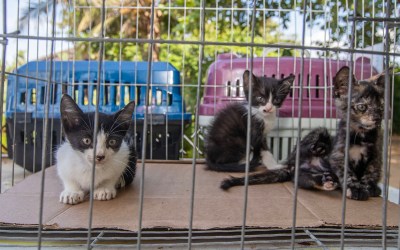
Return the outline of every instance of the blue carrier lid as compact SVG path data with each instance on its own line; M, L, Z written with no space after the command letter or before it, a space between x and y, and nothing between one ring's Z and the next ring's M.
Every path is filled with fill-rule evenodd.
M114 113L130 101L134 100L136 104L136 118L142 120L144 116L147 75L149 64L144 61L137 62L125 61L120 62L114 61L104 61L102 65L99 111L105 113ZM84 112L95 112L96 103L98 70L98 61L53 61L52 85L50 89L50 95L49 118L60 118L60 100L63 93L67 93L73 97ZM6 118L12 118L14 113L31 113L32 118L44 118L47 82L51 62L45 61L32 61L15 70L16 75L9 76L6 104ZM162 114L169 120L191 120L191 114L185 112L186 108L180 90L180 73L172 64L165 62L152 62L150 79L151 87L149 111L153 114Z

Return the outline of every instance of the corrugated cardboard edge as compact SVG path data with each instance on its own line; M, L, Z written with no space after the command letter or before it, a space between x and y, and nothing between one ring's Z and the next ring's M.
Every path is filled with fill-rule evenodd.
M146 163L145 192L149 192L150 197L155 194L153 201L150 205L158 204L156 198L169 194L172 201L179 200L182 195L186 200L191 184L191 164L176 163L160 161L161 162ZM86 216L88 203L75 206L60 204L57 198L62 187L55 173L55 168L48 168L46 174L45 199L45 212L49 211L46 206L55 207L43 222L46 229L69 230L85 228L88 221ZM276 226L279 222L276 217L274 223L270 221L264 226L259 223L255 223L260 226L254 226L256 219L270 216L277 217L273 209L260 212L258 201L267 202L263 209L278 204L285 204L286 211L292 208L293 183L287 183L282 184L263 185L249 187L249 210L258 213L255 218L253 214L247 214L254 219L248 221L248 228L273 228L286 229L291 228L291 217L282 217L287 221L280 226ZM336 212L330 214L326 212L327 203L335 203L336 209L340 209L339 193L329 193L298 190L298 211L302 212L305 217L297 216L297 220L304 221L297 226L303 228L336 227L341 225ZM204 166L199 164L196 169L197 174L196 181L196 200L195 213L199 213L196 209L209 209L206 205L201 206L202 198L211 201L217 201L214 196L225 201L241 201L243 197L243 187L236 187L226 193L218 188L219 182L229 174L219 173L204 170ZM37 201L38 194L34 187L40 185L40 173L29 177L4 194L0 195L0 198L20 197L25 198L32 194L31 200ZM117 195L118 200L100 202L98 206L104 208L123 204L130 205L138 192L140 169L135 182L123 193ZM133 231L137 231L137 221L131 221L127 223L123 221L118 222L112 221L108 226L102 222L94 224L93 228L111 229ZM182 219L187 214L177 211L177 218L181 218L182 223L171 223L175 226L163 225L155 225L157 221L153 217L148 226L144 223L143 229L167 228L187 230L188 219ZM207 220L197 224L192 230L205 230L233 228L241 228L241 223L229 226L221 226L213 225L211 218L205 217ZM381 204L382 199L374 198L369 202L355 201L348 201L351 206L359 206L365 209L370 209L376 213L382 208L375 205ZM381 228L380 224L370 222L378 220L364 221L360 218L360 223L347 223L345 227L358 228ZM37 227L37 224L29 223L13 223L11 214L11 220L0 220L0 225L18 228ZM80 225L72 227L59 223L71 217L78 208L80 212ZM398 206L390 203L388 207L390 220L398 222ZM30 214L36 220L39 213L35 211ZM16 203L14 207L9 208L8 212L20 208ZM241 208L240 212L230 215L242 218ZM165 222L172 221L171 218L164 218ZM227 225L226 221L220 221L222 225ZM387 228L394 228L393 222ZM318 200L321 204L316 204L314 200ZM204 218L204 214L196 219ZM170 178L176 178L172 183ZM108 208L101 211L110 211ZM220 214L225 210L219 210ZM135 211L132 215L137 216ZM211 217L216 215L210 213ZM30 204L25 204L26 208ZM329 217L324 218L325 214ZM144 220L148 219L145 215Z

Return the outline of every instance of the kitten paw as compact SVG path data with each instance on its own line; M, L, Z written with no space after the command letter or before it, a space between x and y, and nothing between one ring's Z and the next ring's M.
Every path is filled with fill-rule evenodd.
M116 189L114 188L97 188L94 192L94 199L97 200L110 200L116 197Z
M329 171L328 173L324 173L322 179L322 190L328 191L332 191L336 189L338 186L338 184L330 174Z
M381 192L381 188L374 183L370 183L368 187L369 195L372 197L376 197L380 196L382 191Z
M346 197L351 199L358 200L367 200L369 197L369 193L367 189L363 187L359 187L361 188L348 188L346 193Z
M330 181L326 181L328 182L324 182L322 188L323 190L328 191L332 191L336 189L338 185L337 184L336 182Z
M85 192L81 191L76 192L65 190L60 194L60 201L61 203L70 204L77 204L83 201L84 199L84 193Z

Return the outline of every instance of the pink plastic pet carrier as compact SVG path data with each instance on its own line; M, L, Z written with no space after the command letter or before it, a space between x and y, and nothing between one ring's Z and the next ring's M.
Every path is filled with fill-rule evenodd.
M312 58L304 58L302 114L302 135L314 128L321 126L328 127L334 134L337 118L335 104L332 98L332 78L342 66L348 65L348 61L340 60ZM295 143L295 139L298 121L301 58L289 57L261 57L253 59L253 73L258 76L263 75L269 77L282 78L294 73L296 77L295 82L291 92L277 113L278 118L275 129L269 133L268 138L271 149L275 157L279 160L285 159ZM221 54L208 70L208 77L199 111L199 124L204 130L217 112L229 102L238 101L245 101L242 79L243 72L250 67L250 58L240 58L232 54ZM354 73L357 79L366 79L377 73L370 63L370 59L361 56L355 62Z

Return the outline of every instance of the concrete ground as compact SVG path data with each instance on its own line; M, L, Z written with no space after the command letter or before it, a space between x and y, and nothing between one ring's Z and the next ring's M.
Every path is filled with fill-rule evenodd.
M29 171L24 171L24 169L20 166L15 163L13 163L13 160L8 158L7 156L3 156L2 161L2 168L0 172L1 178L1 191L2 193L24 179L25 178L31 174Z
M27 171L24 171L24 169L16 164L13 164L13 160L3 156L2 161L2 170L0 171L1 179L1 192L3 192L10 188L17 183L25 178L31 174ZM391 149L390 170L389 183L392 190L394 189L396 190L400 189L400 135L396 135L391 138ZM398 197L398 194L394 195Z

